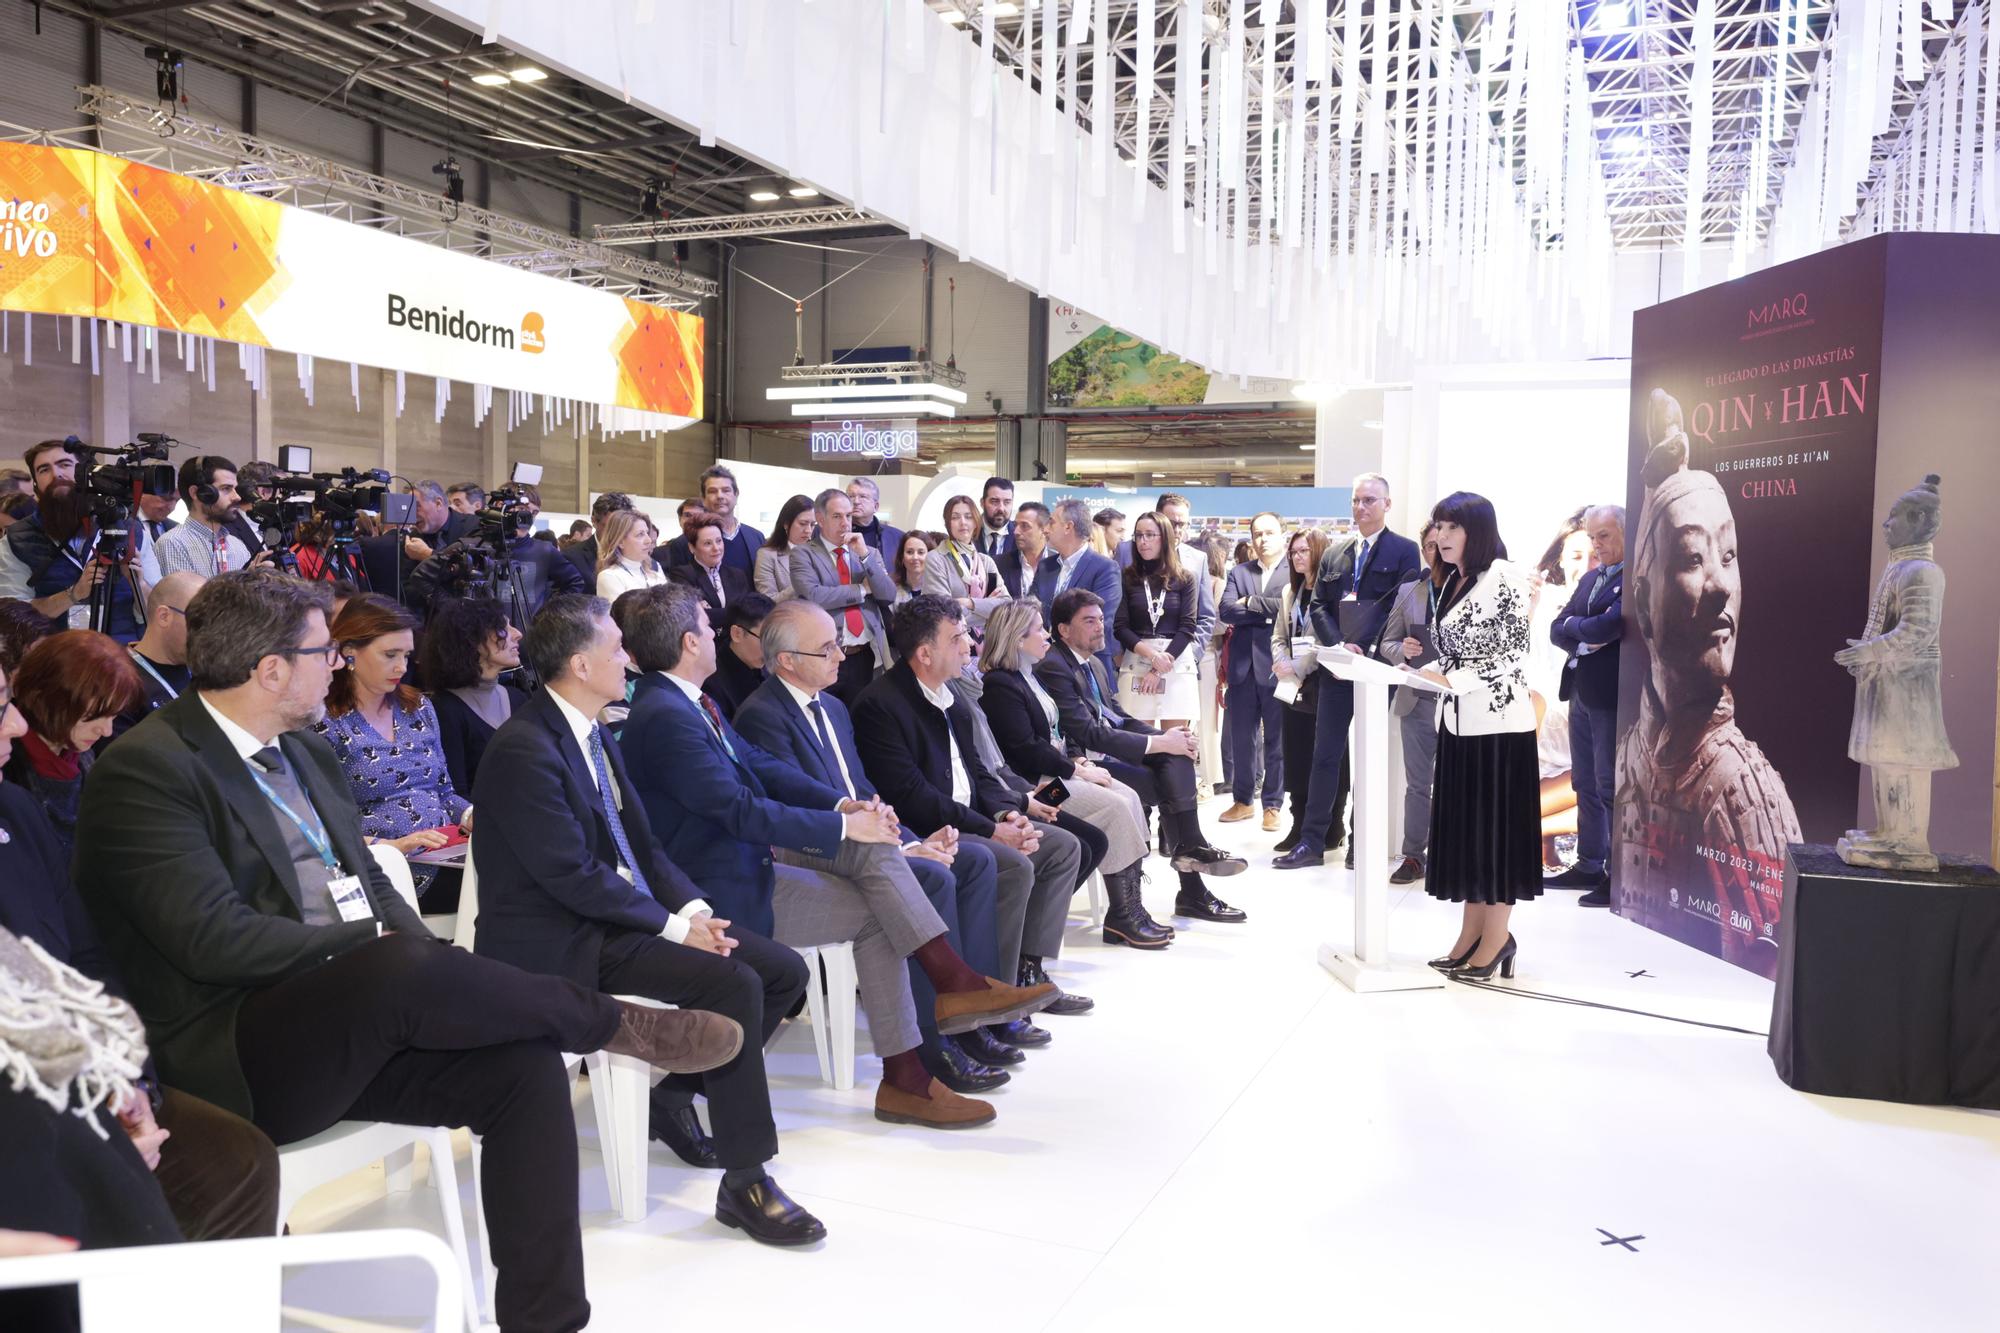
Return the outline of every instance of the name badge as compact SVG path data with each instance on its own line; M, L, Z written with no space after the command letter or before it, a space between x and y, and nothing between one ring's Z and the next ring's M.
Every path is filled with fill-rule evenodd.
M332 897L337 912L343 922L349 923L374 920L374 914L366 895L362 880L356 875L343 875L329 879L327 888Z

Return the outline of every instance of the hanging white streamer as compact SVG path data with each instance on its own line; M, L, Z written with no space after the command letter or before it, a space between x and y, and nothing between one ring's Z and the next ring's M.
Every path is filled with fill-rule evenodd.
M1714 76L1716 49L1716 0L1697 0L1692 35L1692 75L1689 88L1690 138L1686 186L1686 213L1684 222L1682 291L1693 291L1699 283L1700 255L1709 173L1709 157L1713 142Z

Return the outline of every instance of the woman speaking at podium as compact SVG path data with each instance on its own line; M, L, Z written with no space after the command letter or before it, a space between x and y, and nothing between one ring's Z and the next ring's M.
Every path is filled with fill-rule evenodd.
M1524 672L1529 656L1530 587L1524 572L1507 560L1491 501L1473 493L1457 492L1440 501L1431 514L1438 558L1429 592L1438 662L1418 674L1455 692L1441 698L1426 892L1464 906L1461 930L1451 951L1430 965L1471 980L1513 975L1517 948L1508 925L1513 903L1538 896L1542 889L1539 784L1535 713ZM1405 641L1408 656L1418 656L1422 645Z

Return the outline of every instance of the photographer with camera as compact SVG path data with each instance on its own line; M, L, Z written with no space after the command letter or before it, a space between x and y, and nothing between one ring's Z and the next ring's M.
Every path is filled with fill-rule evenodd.
M236 464L221 456L207 455L184 460L179 471L179 492L187 507L187 519L182 525L160 538L157 550L161 575L181 571L195 572L208 578L270 560L260 546L255 552L235 530L232 521L242 516Z
M433 584L418 597L412 576L418 568L445 547L478 531L479 517L451 510L442 486L434 480L423 480L412 485L414 512L408 527L392 527L379 536L361 541L360 552L371 588L421 611L437 586Z
M538 493L532 485L510 483L484 495L485 507L470 516L474 530L441 549L411 574L405 585L405 603L417 611L437 610L439 594L454 598L483 597L498 600L523 625L531 621L554 592L586 592L590 588L572 562L551 543L536 541L530 528L540 507Z
M109 589L102 629L124 643L138 639L141 629L131 577L117 573L123 550L99 550L102 525L96 500L77 473L81 445L72 438L40 442L26 450L25 459L35 487L36 513L9 526L0 542L0 597L14 597L31 603L38 614L82 629L91 623L87 604L101 582Z

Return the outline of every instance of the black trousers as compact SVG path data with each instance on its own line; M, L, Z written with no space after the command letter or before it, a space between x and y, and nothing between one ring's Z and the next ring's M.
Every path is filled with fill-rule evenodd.
M1308 801L1315 742L1317 721L1315 712L1287 706L1284 710L1281 727L1284 762L1284 785L1294 822L1302 822Z
M601 953L600 986L606 993L637 995L682 1007L719 1013L738 1022L744 1030L744 1047L730 1063L700 1075L670 1075L653 1089L652 1105L661 1110L684 1106L698 1090L708 1096L716 1153L724 1169L756 1167L777 1154L778 1144L762 1049L805 992L811 973L795 951L733 925L729 930L740 946L727 958L636 931L609 932Z
M1100 762L1112 775L1135 791L1146 806L1173 813L1193 810L1198 806L1196 769L1193 761L1183 756L1163 754L1149 754L1138 764L1107 758Z
M508 1333L571 1333L588 1322L578 1212L577 1151L569 1088L560 1053L598 1050L617 1030L620 1010L610 997L554 977L531 974L424 937L390 934L248 997L237 1014L236 1048L253 1100L253 1121L280 1145L308 1137L343 1119L467 1127L484 1138L482 1180L496 1275L496 1315Z
M1251 805L1261 781L1263 808L1276 809L1281 803L1284 778L1290 765L1282 741L1282 715L1287 709L1275 698L1275 683L1268 689L1253 678L1229 686L1225 695L1225 710L1228 724L1228 744L1233 756L1231 777L1232 797L1236 804ZM1261 736L1261 769L1257 759Z
M1350 682L1328 679L1323 681L1318 696L1314 745L1305 822L1300 844L1324 852L1333 820L1345 802L1347 787L1345 780L1349 731L1354 709L1353 688Z
M858 695L872 682L875 672L875 658L872 648L865 646L858 651L847 653L842 660L836 681L827 691L851 709Z

